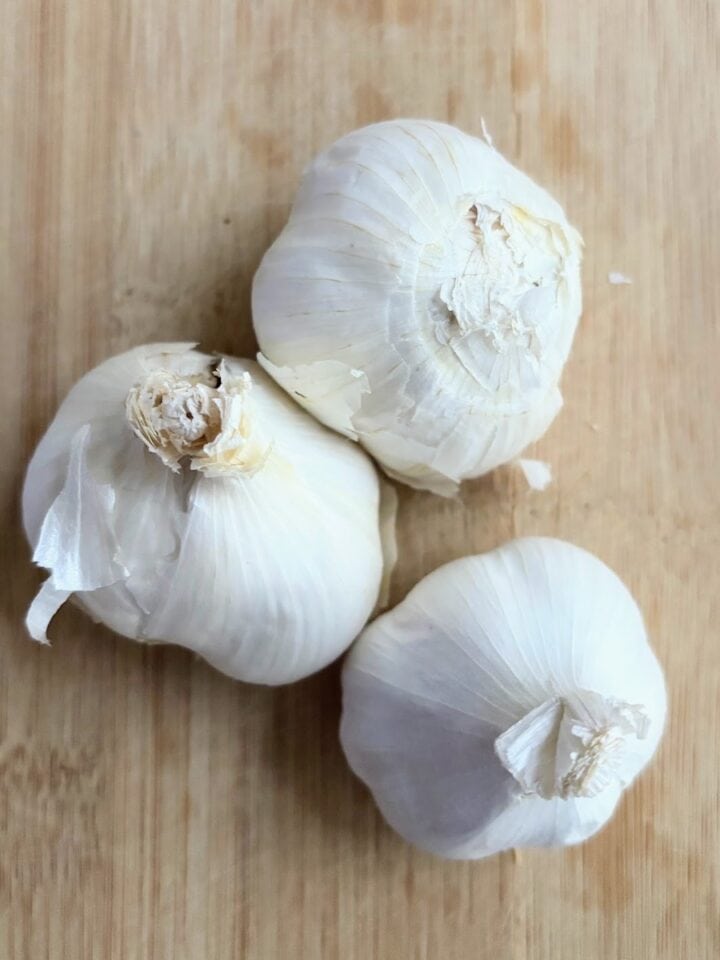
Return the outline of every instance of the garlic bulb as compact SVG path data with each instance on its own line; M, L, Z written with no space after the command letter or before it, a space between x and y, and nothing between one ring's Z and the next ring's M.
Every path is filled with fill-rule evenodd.
M59 606L72 595L89 614L122 635L139 640L173 642L192 649L223 672L240 679L271 684L292 681L316 671L339 655L358 634L372 611L380 586L382 563L378 516L378 477L368 458L356 446L324 429L289 400L252 361L213 358L193 350L191 344L157 344L140 347L106 361L81 379L65 400L30 462L23 495L24 522L36 562L51 572L27 614L30 635L44 641L47 625Z
M368 785L387 820L406 840L449 858L480 858L512 847L574 844L592 835L610 818L624 789L653 756L662 732L666 709L663 674L647 642L641 614L623 583L600 561L580 548L550 538L519 539L484 555L464 558L443 566L422 580L397 607L369 625L351 650L343 672L344 699L341 739L351 767Z
M563 404L557 382L570 349L581 308L580 268L581 241L557 202L486 143L443 123L400 120L376 124L345 136L317 158L305 174L286 227L264 257L253 283L253 313L262 366L299 402L324 423L363 444L389 474L413 486L451 495L461 480L482 474L513 458L545 431Z

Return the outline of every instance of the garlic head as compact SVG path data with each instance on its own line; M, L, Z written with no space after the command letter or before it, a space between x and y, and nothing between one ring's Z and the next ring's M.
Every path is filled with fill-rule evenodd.
M667 703L662 672L647 642L641 614L625 586L598 558L568 543L546 538L522 538L483 555L453 561L425 577L398 606L369 625L349 654L343 672L342 743L351 767L368 785L388 822L408 841L449 858L481 858L512 847L564 845L581 842L601 828L611 816L622 793L653 756L663 730Z
M558 383L580 314L581 241L557 202L486 143L440 122L401 120L376 124L343 137L315 160L305 175L287 225L263 259L253 284L253 317L261 349L259 362L294 398L327 425L362 443L391 475L411 485L450 495L462 479L479 475L511 459L546 430L562 404Z
M354 445L325 429L290 401L253 361L214 358L196 351L191 344L156 344L140 347L102 363L78 382L64 401L31 460L23 493L24 522L36 562L51 573L28 612L29 633L42 642L53 613L71 596L94 618L122 635L142 641L177 643L194 651L222 671L239 679L272 684L288 682L312 673L338 656L356 636L373 610L382 578L378 477L368 458Z

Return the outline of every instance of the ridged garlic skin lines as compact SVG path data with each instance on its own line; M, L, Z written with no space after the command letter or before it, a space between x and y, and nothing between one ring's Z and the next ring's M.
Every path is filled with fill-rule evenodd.
M523 538L487 553L454 561L429 574L397 607L370 623L352 649L344 666L341 738L350 766L366 782L386 819L405 839L441 856L465 859L481 858L511 847L564 845L583 841L602 827L611 816L622 793L651 759L662 734L667 709L663 674L648 643L640 610L621 581L598 558L571 544L547 538Z
M261 349L259 361L294 398L332 428L360 441L390 474L410 484L449 495L463 478L479 475L508 460L543 433L561 407L559 380L581 311L580 275L581 241L556 201L485 143L439 122L404 120L376 124L343 137L315 160L303 178L287 225L263 259L253 286L253 317Z
M31 460L23 493L24 522L36 562L51 574L28 612L28 628L35 639L44 640L48 623L63 602L72 595L89 614L123 636L150 642L169 642L187 646L233 678L271 684L289 682L312 673L337 657L361 631L378 597L383 564L378 523L379 485L375 469L360 448L326 430L288 399L253 361L214 358L194 350L192 344L153 344L113 357L82 378L66 398Z

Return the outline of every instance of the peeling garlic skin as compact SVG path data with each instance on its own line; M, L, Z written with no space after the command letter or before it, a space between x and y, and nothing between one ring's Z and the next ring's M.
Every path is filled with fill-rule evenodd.
M495 752L505 768L514 776L526 797L538 797L545 800L595 797L615 781L625 786L633 779L635 769L637 742L646 739L650 723L647 711L642 705L633 705L602 697L588 691L578 691L569 696L552 698L533 710L495 740Z
M367 785L388 823L408 841L443 857L475 860L513 847L566 845L582 842L601 829L612 816L623 793L653 757L662 735L667 710L663 674L648 642L640 611L624 585L601 561L574 545L547 538L518 539L486 554L454 560L425 577L398 606L369 624L351 650L344 665L341 741L350 766Z
M305 175L288 223L261 263L253 287L253 314L264 368L324 423L362 443L392 476L416 486L451 495L461 480L481 474L513 458L546 430L562 405L558 384L581 311L580 275L581 241L556 201L485 143L444 124L404 119L379 124L349 133L317 158Z
M436 315L429 304L429 313L435 324L434 334L440 343L448 346L480 389L511 405L534 389L543 388L543 353L553 337L553 306L563 274L564 251L561 233L509 204L492 207L473 204L452 236L438 279L440 308Z

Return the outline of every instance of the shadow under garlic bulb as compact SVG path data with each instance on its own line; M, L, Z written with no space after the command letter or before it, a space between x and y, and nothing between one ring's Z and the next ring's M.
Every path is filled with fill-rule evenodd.
M379 479L368 457L353 444L322 427L284 395L253 361L211 357L192 349L192 344L153 344L135 349L106 361L82 378L66 398L31 460L23 493L24 523L37 562L51 573L27 614L31 636L44 641L47 625L58 608L71 596L94 618L120 634L142 641L175 643L190 648L227 675L248 681L277 684L302 678L334 660L359 633L376 604L383 565L378 521Z
M349 654L343 672L342 744L352 769L367 784L389 824L408 841L446 858L478 859L512 847L565 845L581 842L599 830L613 814L622 793L652 757L662 733L667 708L663 674L648 643L640 611L622 582L598 558L565 542L544 538L519 539L488 553L451 562L425 577L398 606L369 624Z
M299 402L325 424L361 443L390 475L416 487L451 495L463 479L478 476L509 460L544 433L563 404L558 384L581 311L580 265L581 241L557 202L486 143L443 123L398 119L370 126L346 135L317 157L304 175L288 223L262 261L253 284L253 318L260 346L259 363Z

